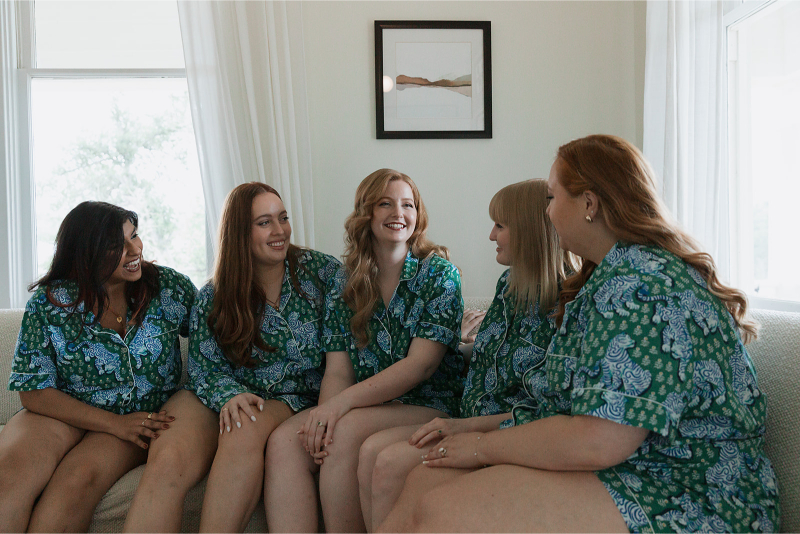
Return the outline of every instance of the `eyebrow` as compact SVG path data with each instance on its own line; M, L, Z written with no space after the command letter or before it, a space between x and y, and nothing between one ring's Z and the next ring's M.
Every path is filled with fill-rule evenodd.
M272 218L273 216L277 216L279 217L288 213L284 210L276 214L269 213L265 213L257 216L253 219L254 222L260 219L265 218Z

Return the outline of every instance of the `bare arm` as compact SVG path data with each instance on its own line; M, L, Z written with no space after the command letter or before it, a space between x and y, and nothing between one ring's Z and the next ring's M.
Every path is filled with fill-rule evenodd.
M329 352L326 356L326 366L320 389L319 404L323 404L327 400L343 391L356 383L356 378L352 363L347 352Z
M440 439L460 433L469 432L490 432L498 429L499 425L503 422L512 418L510 413L499 414L466 418L435 418L418 429L409 439L409 444L421 448L431 441Z
M146 412L136 412L124 415L118 415L108 411L88 405L55 388L48 388L39 390L19 392L22 406L31 412L58 420L80 429L111 434L121 439L133 442L143 448L147 448L147 444L142 440L140 436L157 437L156 431L169 428L168 422L173 421L174 417L167 416L165 412L158 412L151 415Z
M597 417L557 415L519 426L487 433L464 433L445 439L429 452L427 465L434 467L478 467L482 465L512 464L546 470L575 471L594 471L618 465L632 455L649 434L649 430L621 424ZM442 458L441 448L446 449L446 456Z

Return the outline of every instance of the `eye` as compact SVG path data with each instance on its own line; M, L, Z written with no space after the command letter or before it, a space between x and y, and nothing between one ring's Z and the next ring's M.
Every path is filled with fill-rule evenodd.
M289 216L287 215L282 218L283 223L284 222L288 222L289 220Z
M381 201L378 205L382 207L385 207L390 205L388 201Z
M405 202L404 207L414 209L414 207L413 203L406 203Z
M499 230L502 230L504 228L502 224L498 223L495 223L495 227Z
M552 195L548 195L547 197L546 195L546 199L549 203L554 197Z
M267 226L270 222L269 220L265 220L258 223L256 224L259 226Z

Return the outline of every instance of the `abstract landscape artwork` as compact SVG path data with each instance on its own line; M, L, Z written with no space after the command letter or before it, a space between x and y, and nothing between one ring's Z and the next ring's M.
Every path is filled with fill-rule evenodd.
M446 138L491 137L491 91L490 22L438 21L376 21L376 121L378 138Z

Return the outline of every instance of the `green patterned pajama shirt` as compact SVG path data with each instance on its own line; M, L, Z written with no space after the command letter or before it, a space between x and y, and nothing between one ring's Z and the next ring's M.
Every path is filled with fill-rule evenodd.
M189 278L169 268L157 266L159 288L146 309L141 326L129 326L124 338L112 330L93 323L95 316L82 305L59 307L48 300L45 288L38 288L27 303L17 342L9 383L9 390L28 391L55 388L87 404L119 414L158 410L177 389L181 376L179 336L187 337L190 310L194 302L196 289ZM71 280L54 284L51 295L59 304L73 303L78 293L77 284ZM130 308L127 319L132 319Z
M457 349L460 338L460 328L463 311L460 273L452 263L434 254L421 260L409 252L405 260L400 280L388 307L379 299L369 324L370 340L366 347L359 349L351 333L350 320L354 314L341 297L348 275L343 267L338 271L326 299L326 311L323 335L326 352L343 351L348 353L354 367L357 383L367 379L406 357L413 337L440 342L448 348L438 368L431 377L397 399L403 403L430 407L452 415L458 413L463 384L460 375L463 365L463 357Z
M217 412L233 397L242 393L251 393L266 399L274 399L283 402L296 412L316 404L318 400L324 356L320 338L327 285L342 264L331 256L316 251L304 249L301 254L297 273L302 294L292 285L287 261L278 309L266 305L260 328L261 337L268 347L276 348L276 352L267 352L254 347L252 355L256 362L255 368L236 367L225 357L207 321L213 305L214 287L210 281L199 291L196 304L192 310L187 389L193 390L205 405Z
M663 249L618 242L605 257L566 309L562 323L547 351L545 384L527 384L536 413L522 406L514 411L517 424L556 414L589 415L651 431L646 439L628 459L614 467L596 472L614 500L631 532L766 532L779 530L778 489L774 471L763 450L767 398L758 388L754 368L731 317L722 302L708 291L706 283L695 269Z
M546 351L555 329L553 322L546 317L546 310L542 312L537 301L527 309L516 310L514 295L505 296L509 289L510 268L502 274L497 283L495 296L481 324L474 344L472 357L461 402L461 417L485 416L512 412L512 408L523 403L529 397L525 392L523 379L526 374L538 372L544 376L543 365ZM526 382L532 381L527 377Z

